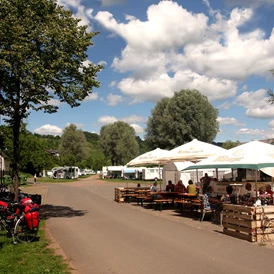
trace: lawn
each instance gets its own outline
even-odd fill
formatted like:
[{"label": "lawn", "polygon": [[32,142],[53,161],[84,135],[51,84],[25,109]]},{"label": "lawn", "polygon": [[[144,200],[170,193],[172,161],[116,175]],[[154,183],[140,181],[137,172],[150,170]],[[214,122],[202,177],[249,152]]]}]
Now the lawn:
[{"label": "lawn", "polygon": [[5,231],[1,230],[0,233],[0,254],[1,252],[0,261],[0,273],[5,274],[20,274],[24,273],[33,274],[67,274],[71,273],[70,269],[68,265],[64,260],[62,256],[56,255],[54,249],[50,248],[50,240],[45,237],[45,233],[44,229],[45,225],[45,221],[41,219],[40,225],[40,229],[37,241],[25,244],[19,243],[14,245],[11,238],[6,237]]}]

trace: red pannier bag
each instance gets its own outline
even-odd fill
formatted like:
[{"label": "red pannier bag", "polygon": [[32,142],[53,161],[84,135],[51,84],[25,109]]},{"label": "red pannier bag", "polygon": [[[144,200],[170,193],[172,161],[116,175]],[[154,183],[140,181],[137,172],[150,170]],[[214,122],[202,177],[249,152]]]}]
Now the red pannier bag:
[{"label": "red pannier bag", "polygon": [[24,198],[20,201],[20,205],[25,215],[24,215],[26,223],[28,228],[33,229],[39,226],[40,216],[39,218],[39,213],[40,207],[35,202],[34,204],[30,198]]},{"label": "red pannier bag", "polygon": [[4,213],[5,212],[6,212],[8,208],[8,204],[7,203],[0,200],[0,212]]},{"label": "red pannier bag", "polygon": [[25,213],[24,217],[28,228],[31,229],[37,228],[39,225],[40,218],[39,216],[39,212],[37,211],[33,211],[35,212],[31,212]]}]

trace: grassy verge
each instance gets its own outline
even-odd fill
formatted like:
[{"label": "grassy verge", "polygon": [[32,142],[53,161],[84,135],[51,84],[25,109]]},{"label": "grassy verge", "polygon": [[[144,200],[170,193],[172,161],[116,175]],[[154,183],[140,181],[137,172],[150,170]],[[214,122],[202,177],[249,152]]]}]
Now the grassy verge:
[{"label": "grassy verge", "polygon": [[12,242],[12,238],[7,238],[5,231],[0,230],[0,273],[5,274],[20,274],[24,273],[33,274],[67,274],[71,273],[70,269],[68,265],[64,260],[62,256],[56,255],[53,249],[49,248],[50,240],[45,237],[45,230],[44,232],[45,222],[41,219],[40,226],[40,230],[38,234],[38,240],[30,243],[25,244],[19,243],[15,246]]}]

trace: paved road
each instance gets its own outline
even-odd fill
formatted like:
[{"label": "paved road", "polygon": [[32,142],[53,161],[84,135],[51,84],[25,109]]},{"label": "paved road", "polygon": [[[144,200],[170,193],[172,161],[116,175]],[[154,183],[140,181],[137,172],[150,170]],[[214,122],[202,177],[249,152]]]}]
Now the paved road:
[{"label": "paved road", "polygon": [[48,190],[45,208],[45,213],[48,218],[47,222],[53,236],[60,244],[66,254],[80,274],[137,274],[202,273],[245,274],[272,273],[274,250],[221,234],[221,229],[218,225],[182,217],[173,210],[160,212],[150,209],[145,209],[129,204],[120,204],[113,201],[115,184],[100,182],[93,177],[76,183],[48,185]]}]

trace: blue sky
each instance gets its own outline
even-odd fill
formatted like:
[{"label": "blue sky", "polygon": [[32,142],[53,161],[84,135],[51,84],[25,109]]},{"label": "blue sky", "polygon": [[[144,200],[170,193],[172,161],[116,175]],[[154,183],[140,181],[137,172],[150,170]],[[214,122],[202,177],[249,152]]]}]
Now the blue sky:
[{"label": "blue sky", "polygon": [[164,97],[171,97],[175,91],[183,89],[197,89],[209,99],[213,106],[219,109],[220,133],[215,137],[215,142],[260,140],[274,137],[274,107],[266,102],[267,89],[274,89],[274,78],[270,71],[274,66],[274,0],[189,0],[167,1],[145,0],[58,0],[59,4],[73,11],[74,16],[82,19],[81,24],[89,25],[90,31],[101,31],[93,40],[94,44],[88,51],[89,61],[104,64],[105,68],[98,76],[101,86],[77,108],[71,109],[68,105],[60,104],[59,112],[55,114],[45,114],[41,112],[31,113],[27,120],[29,131],[41,134],[62,134],[62,130],[72,122],[85,131],[99,133],[101,126],[121,120],[127,122],[134,127],[136,134],[143,138],[147,119],[158,100]]}]

